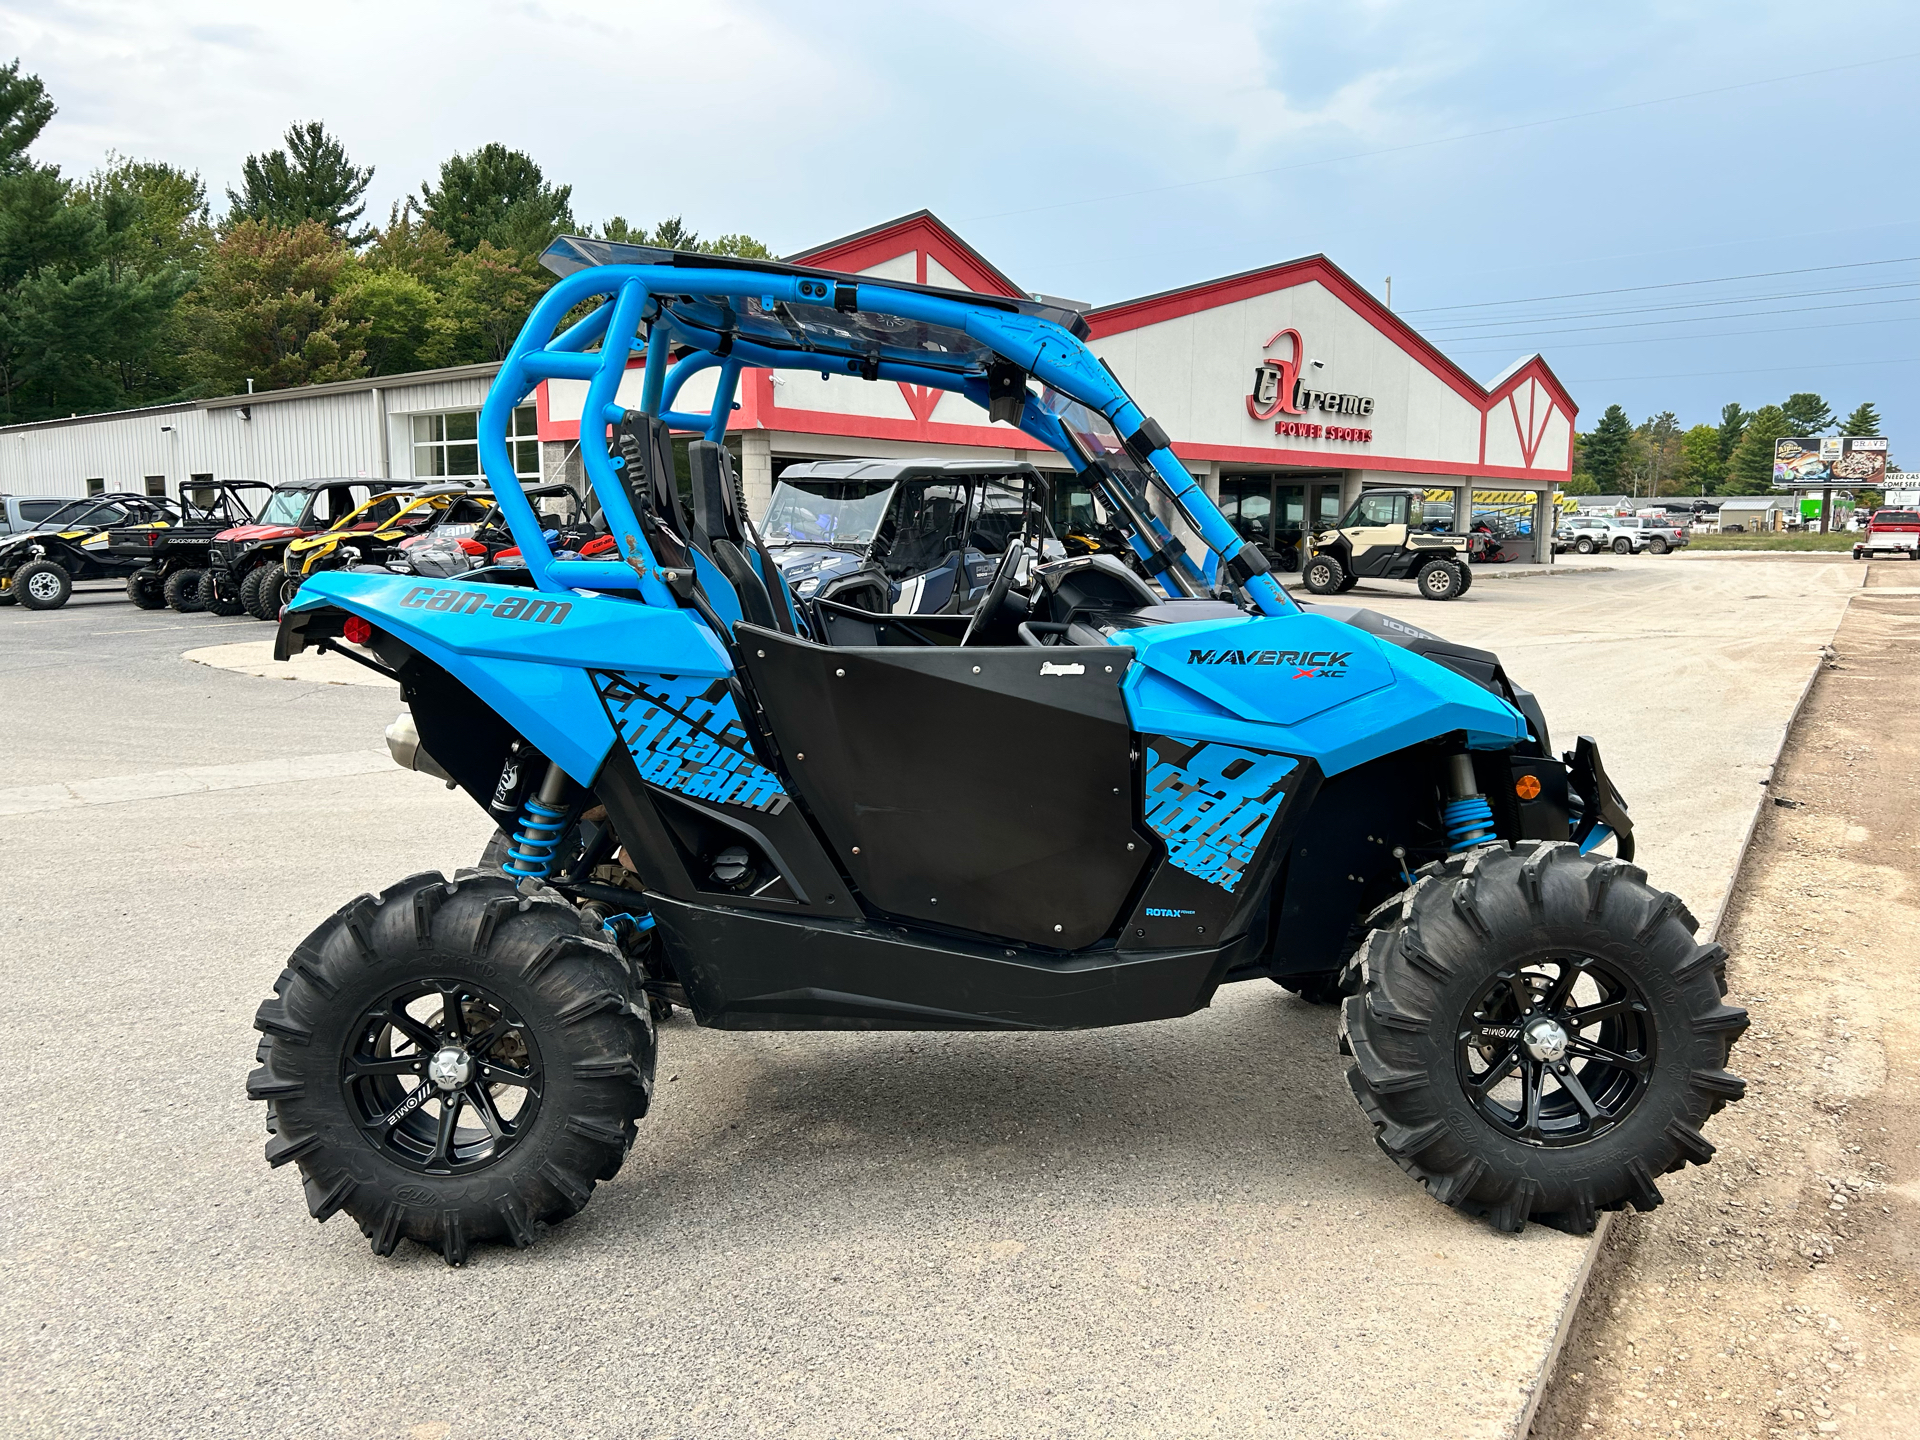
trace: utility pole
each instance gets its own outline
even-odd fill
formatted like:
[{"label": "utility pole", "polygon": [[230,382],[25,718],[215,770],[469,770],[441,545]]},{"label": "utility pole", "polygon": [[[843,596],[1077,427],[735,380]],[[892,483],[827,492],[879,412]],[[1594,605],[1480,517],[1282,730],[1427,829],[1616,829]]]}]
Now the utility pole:
[{"label": "utility pole", "polygon": [[1384,285],[1385,295],[1384,302],[1387,309],[1391,310],[1392,306],[1391,291],[1391,286],[1392,280],[1390,275],[1385,278]]}]

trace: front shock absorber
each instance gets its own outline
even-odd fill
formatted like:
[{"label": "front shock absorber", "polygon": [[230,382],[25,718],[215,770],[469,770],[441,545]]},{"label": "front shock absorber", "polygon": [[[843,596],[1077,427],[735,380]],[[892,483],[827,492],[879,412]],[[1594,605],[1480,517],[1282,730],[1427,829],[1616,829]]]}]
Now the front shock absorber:
[{"label": "front shock absorber", "polygon": [[1462,752],[1449,757],[1449,777],[1452,796],[1442,808],[1450,853],[1457,853],[1497,839],[1490,803],[1478,790],[1471,755]]},{"label": "front shock absorber", "polygon": [[532,878],[545,879],[551,872],[565,827],[567,811],[562,803],[568,781],[564,770],[556,763],[551,762],[537,796],[523,801],[502,869],[517,880]]}]

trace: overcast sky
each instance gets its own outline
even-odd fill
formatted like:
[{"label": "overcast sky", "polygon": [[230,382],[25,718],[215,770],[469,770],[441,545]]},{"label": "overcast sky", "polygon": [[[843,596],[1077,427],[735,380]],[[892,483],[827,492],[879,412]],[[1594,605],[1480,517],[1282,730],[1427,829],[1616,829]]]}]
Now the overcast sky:
[{"label": "overcast sky", "polygon": [[1920,429],[1920,103],[1920,7],[1910,3],[1503,3],[1430,0],[1270,5],[1259,0],[810,3],[428,3],[230,4],[204,0],[13,0],[0,15],[0,57],[18,54],[61,107],[35,153],[81,174],[111,151],[196,168],[219,200],[248,152],[272,148],[290,122],[321,117],[375,173],[370,216],[417,188],[446,155],[496,140],[527,151],[572,192],[578,220],[684,218],[701,233],[745,230],[784,254],[923,206],[932,209],[1026,288],[1103,303],[1319,251],[1376,291],[1391,273],[1395,308],[1482,380],[1537,348],[1575,392],[1585,429],[1615,400],[1637,420],[1670,407],[1686,425],[1812,388],[1842,412],[1870,398],[1896,441]]}]

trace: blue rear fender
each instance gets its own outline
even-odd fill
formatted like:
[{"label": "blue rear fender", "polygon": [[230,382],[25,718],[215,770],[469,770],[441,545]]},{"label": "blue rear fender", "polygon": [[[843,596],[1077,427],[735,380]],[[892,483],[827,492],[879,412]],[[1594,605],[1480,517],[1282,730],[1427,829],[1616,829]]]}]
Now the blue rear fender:
[{"label": "blue rear fender", "polygon": [[690,613],[600,594],[351,571],[323,572],[304,583],[290,609],[294,614],[329,606],[361,616],[443,668],[578,783],[590,786],[616,736],[590,678],[589,670],[637,670],[689,677],[720,677],[732,674],[726,652],[703,622]]},{"label": "blue rear fender", "polygon": [[1123,693],[1132,724],[1138,732],[1216,741],[1312,758],[1328,777],[1427,740],[1464,731],[1470,749],[1504,749],[1528,737],[1525,717],[1508,702],[1432,660],[1391,645],[1340,621],[1305,613],[1216,620],[1125,631],[1115,639],[1135,648],[1137,663],[1128,672]]}]

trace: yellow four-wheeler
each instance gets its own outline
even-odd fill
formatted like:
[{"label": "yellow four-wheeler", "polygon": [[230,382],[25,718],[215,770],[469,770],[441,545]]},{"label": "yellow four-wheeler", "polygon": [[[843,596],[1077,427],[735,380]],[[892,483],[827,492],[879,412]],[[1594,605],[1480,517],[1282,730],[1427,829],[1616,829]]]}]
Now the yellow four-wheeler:
[{"label": "yellow four-wheeler", "polygon": [[1302,576],[1307,590],[1325,596],[1350,590],[1360,579],[1412,579],[1424,599],[1447,601],[1465,593],[1471,585],[1466,538],[1423,530],[1422,492],[1415,490],[1370,490],[1360,496],[1334,527],[1312,534]]}]

